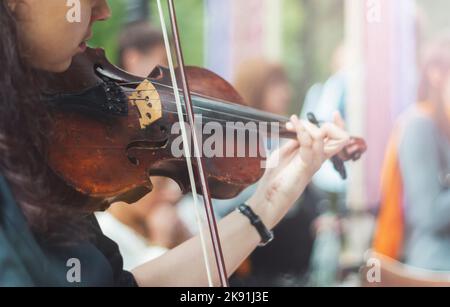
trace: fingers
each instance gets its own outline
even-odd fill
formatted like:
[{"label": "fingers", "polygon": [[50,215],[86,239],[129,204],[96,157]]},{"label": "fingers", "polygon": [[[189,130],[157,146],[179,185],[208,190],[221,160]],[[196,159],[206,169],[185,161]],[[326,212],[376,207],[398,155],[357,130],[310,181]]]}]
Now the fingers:
[{"label": "fingers", "polygon": [[290,121],[286,123],[286,129],[289,131],[294,132],[295,130],[295,128],[292,122]]},{"label": "fingers", "polygon": [[297,140],[300,145],[300,146],[307,147],[311,147],[313,142],[313,140],[311,136],[306,130],[304,125],[303,122],[301,122],[297,116],[293,115],[291,118],[290,125],[291,131],[293,131],[297,133]]},{"label": "fingers", "polygon": [[300,121],[297,116],[292,116],[290,122],[285,126],[288,130],[297,133],[297,140],[301,147],[313,149],[316,154],[325,153],[326,156],[330,157],[335,155],[342,151],[350,142],[350,135],[342,128],[346,125],[338,112],[335,112],[335,124],[326,123],[320,128],[306,121]]},{"label": "fingers", "polygon": [[321,129],[310,123],[306,121],[300,121],[298,117],[294,115],[291,117],[291,121],[285,127],[290,131],[296,132],[298,141],[302,147],[313,147],[314,144],[319,147],[323,145],[323,141],[325,134]]},{"label": "fingers", "polygon": [[337,140],[342,141],[349,142],[350,138],[349,134],[343,129],[334,124],[327,123],[322,126],[323,133],[324,131],[325,135],[325,137],[330,139],[331,140]]},{"label": "fingers", "polygon": [[305,130],[308,132],[313,141],[313,144],[316,144],[323,145],[323,140],[325,136],[325,133],[318,127],[306,121],[301,123],[303,124]]},{"label": "fingers", "polygon": [[333,124],[325,124],[322,128],[325,134],[326,140],[324,151],[328,157],[334,156],[340,152],[348,145],[350,141],[350,137],[348,133],[344,130],[337,126]]},{"label": "fingers", "polygon": [[297,136],[300,146],[309,148],[312,147],[313,143],[313,139],[312,135],[307,128],[304,122],[300,121],[296,116],[292,119],[296,128]]}]

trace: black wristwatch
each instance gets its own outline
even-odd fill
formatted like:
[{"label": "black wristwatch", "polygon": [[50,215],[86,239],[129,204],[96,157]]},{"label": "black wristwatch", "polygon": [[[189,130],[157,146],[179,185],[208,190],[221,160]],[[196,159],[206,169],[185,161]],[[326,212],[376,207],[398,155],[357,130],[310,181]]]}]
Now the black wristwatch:
[{"label": "black wristwatch", "polygon": [[238,211],[240,212],[244,215],[249,219],[251,224],[255,227],[259,234],[261,238],[261,242],[259,245],[260,247],[264,247],[274,239],[274,235],[273,232],[268,229],[260,218],[248,205],[244,204],[243,204],[238,207]]}]

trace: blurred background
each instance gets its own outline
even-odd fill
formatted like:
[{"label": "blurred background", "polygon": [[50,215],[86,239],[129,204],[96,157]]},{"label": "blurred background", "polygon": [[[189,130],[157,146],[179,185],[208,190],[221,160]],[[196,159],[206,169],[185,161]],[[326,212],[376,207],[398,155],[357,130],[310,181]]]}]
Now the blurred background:
[{"label": "blurred background", "polygon": [[[374,249],[396,263],[433,271],[450,271],[450,250],[447,246],[450,229],[450,215],[444,215],[450,204],[448,185],[450,178],[448,170],[449,142],[446,94],[447,66],[444,39],[435,39],[444,35],[450,25],[447,14],[450,2],[443,0],[175,0],[186,64],[206,67],[232,82],[251,106],[280,114],[305,114],[311,110],[322,120],[332,120],[334,111],[340,111],[351,134],[364,137],[369,145],[368,152],[361,161],[348,164],[349,178],[344,182],[328,163],[317,175],[305,194],[275,231],[276,241],[266,248],[257,250],[232,278],[232,285],[255,286],[357,286],[361,284],[360,268],[366,264],[367,250]],[[105,48],[109,59],[129,71],[146,76],[156,64],[166,65],[156,0],[110,0],[114,18],[96,26],[91,45]],[[145,257],[155,257],[194,234],[192,207],[187,199],[168,191],[170,182],[161,181],[161,194],[170,193],[173,197],[168,200],[157,196],[143,201],[143,209],[128,213],[119,203],[104,220],[104,231],[120,242],[116,221],[139,234],[143,250],[123,252],[127,254],[147,253],[146,249],[153,250]],[[251,195],[251,188],[236,200],[216,204],[219,219]],[[426,134],[427,125],[419,129],[415,113],[426,114],[432,137]],[[436,216],[443,216],[442,227],[436,230],[429,226]],[[432,45],[442,46],[441,52],[430,52],[427,58],[422,55]],[[428,89],[422,98],[419,91],[424,82]],[[407,131],[418,129],[410,143]],[[429,102],[430,107],[419,105],[423,101]],[[409,182],[409,177],[419,177],[416,181]],[[405,117],[403,126],[409,128],[398,128]],[[139,263],[130,260],[130,267]]]}]

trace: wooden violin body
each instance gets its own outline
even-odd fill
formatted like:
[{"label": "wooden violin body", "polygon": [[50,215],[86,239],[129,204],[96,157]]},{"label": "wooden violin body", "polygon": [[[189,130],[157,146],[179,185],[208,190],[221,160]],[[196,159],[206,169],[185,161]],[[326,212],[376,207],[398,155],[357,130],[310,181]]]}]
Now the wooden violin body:
[{"label": "wooden violin body", "polygon": [[[65,73],[47,75],[43,95],[52,110],[53,124],[49,149],[49,165],[67,183],[81,193],[97,198],[113,198],[121,195],[121,199],[135,201],[152,190],[150,176],[172,177],[186,194],[191,190],[185,155],[174,155],[173,147],[180,137],[180,133],[172,133],[173,126],[179,123],[169,70],[157,66],[147,79],[131,75],[109,63],[101,49],[89,49],[84,53],[76,57],[70,69]],[[232,119],[231,113],[242,114],[238,119],[266,121],[275,120],[282,122],[283,118],[245,107],[241,97],[231,85],[219,76],[205,69],[193,67],[185,67],[192,93],[199,97],[213,98],[214,102],[200,102],[198,109],[208,118],[222,122]],[[230,199],[261,178],[265,170],[261,166],[265,158],[264,150],[260,150],[256,156],[224,156],[203,157],[208,184],[213,198]],[[354,138],[350,147],[340,155],[346,160],[357,160],[366,149],[364,140]],[[239,144],[237,139],[231,143],[234,154],[239,146],[249,152],[248,144]],[[293,134],[281,129],[281,135],[296,138]],[[196,172],[196,159],[192,159],[193,168]],[[263,138],[258,134],[258,142]]]},{"label": "wooden violin body", "polygon": [[[167,69],[157,67],[147,79],[133,76],[108,63],[101,49],[88,49],[85,53],[75,58],[71,68],[66,73],[47,76],[49,81],[44,93],[51,106],[54,124],[50,138],[49,158],[50,164],[54,171],[70,185],[79,191],[94,197],[105,198],[114,197],[137,189],[143,194],[151,191],[152,187],[149,176],[158,176],[169,177],[176,181],[184,192],[188,192],[190,188],[186,161],[184,157],[175,157],[171,151],[173,143],[179,135],[172,134],[171,129],[179,120],[172,100],[173,94]],[[264,171],[261,167],[262,157],[246,158],[205,158],[209,184],[213,198],[224,199],[232,198],[261,177]],[[200,68],[190,67],[187,71],[192,91],[227,101],[242,103],[240,96],[226,81],[211,72]]]}]

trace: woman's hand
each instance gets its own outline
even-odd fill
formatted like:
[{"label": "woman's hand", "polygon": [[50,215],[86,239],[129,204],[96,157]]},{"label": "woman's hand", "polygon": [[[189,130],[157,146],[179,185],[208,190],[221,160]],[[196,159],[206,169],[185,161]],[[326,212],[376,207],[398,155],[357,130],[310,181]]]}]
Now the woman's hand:
[{"label": "woman's hand", "polygon": [[[325,160],[341,151],[348,142],[349,138],[348,134],[336,125],[329,124],[325,125],[320,129],[306,122],[300,122],[297,117],[293,117],[287,129],[298,132],[298,140],[288,143],[270,157],[268,161],[268,168],[259,185],[257,191],[248,203],[261,218],[268,227],[273,228],[282,218],[301,194],[311,179],[312,175],[317,171]],[[208,282],[202,253],[200,236],[196,236],[162,256],[133,270],[134,277],[140,286],[207,286]],[[257,231],[241,213],[234,211],[219,222],[218,229],[222,244],[224,260],[228,273],[232,274],[257,246],[261,239]],[[213,284],[218,285],[219,279],[214,265],[212,268]]]},{"label": "woman's hand", "polygon": [[343,125],[342,119],[336,115],[335,124],[325,124],[319,128],[308,122],[299,120],[295,115],[287,125],[288,130],[297,132],[298,137],[296,141],[291,141],[275,152],[271,156],[267,162],[267,170],[260,182],[257,191],[249,201],[248,203],[261,217],[268,227],[273,228],[284,216],[293,204],[301,195],[313,176],[320,168],[325,161],[343,150],[350,140],[350,136],[342,129]]}]

